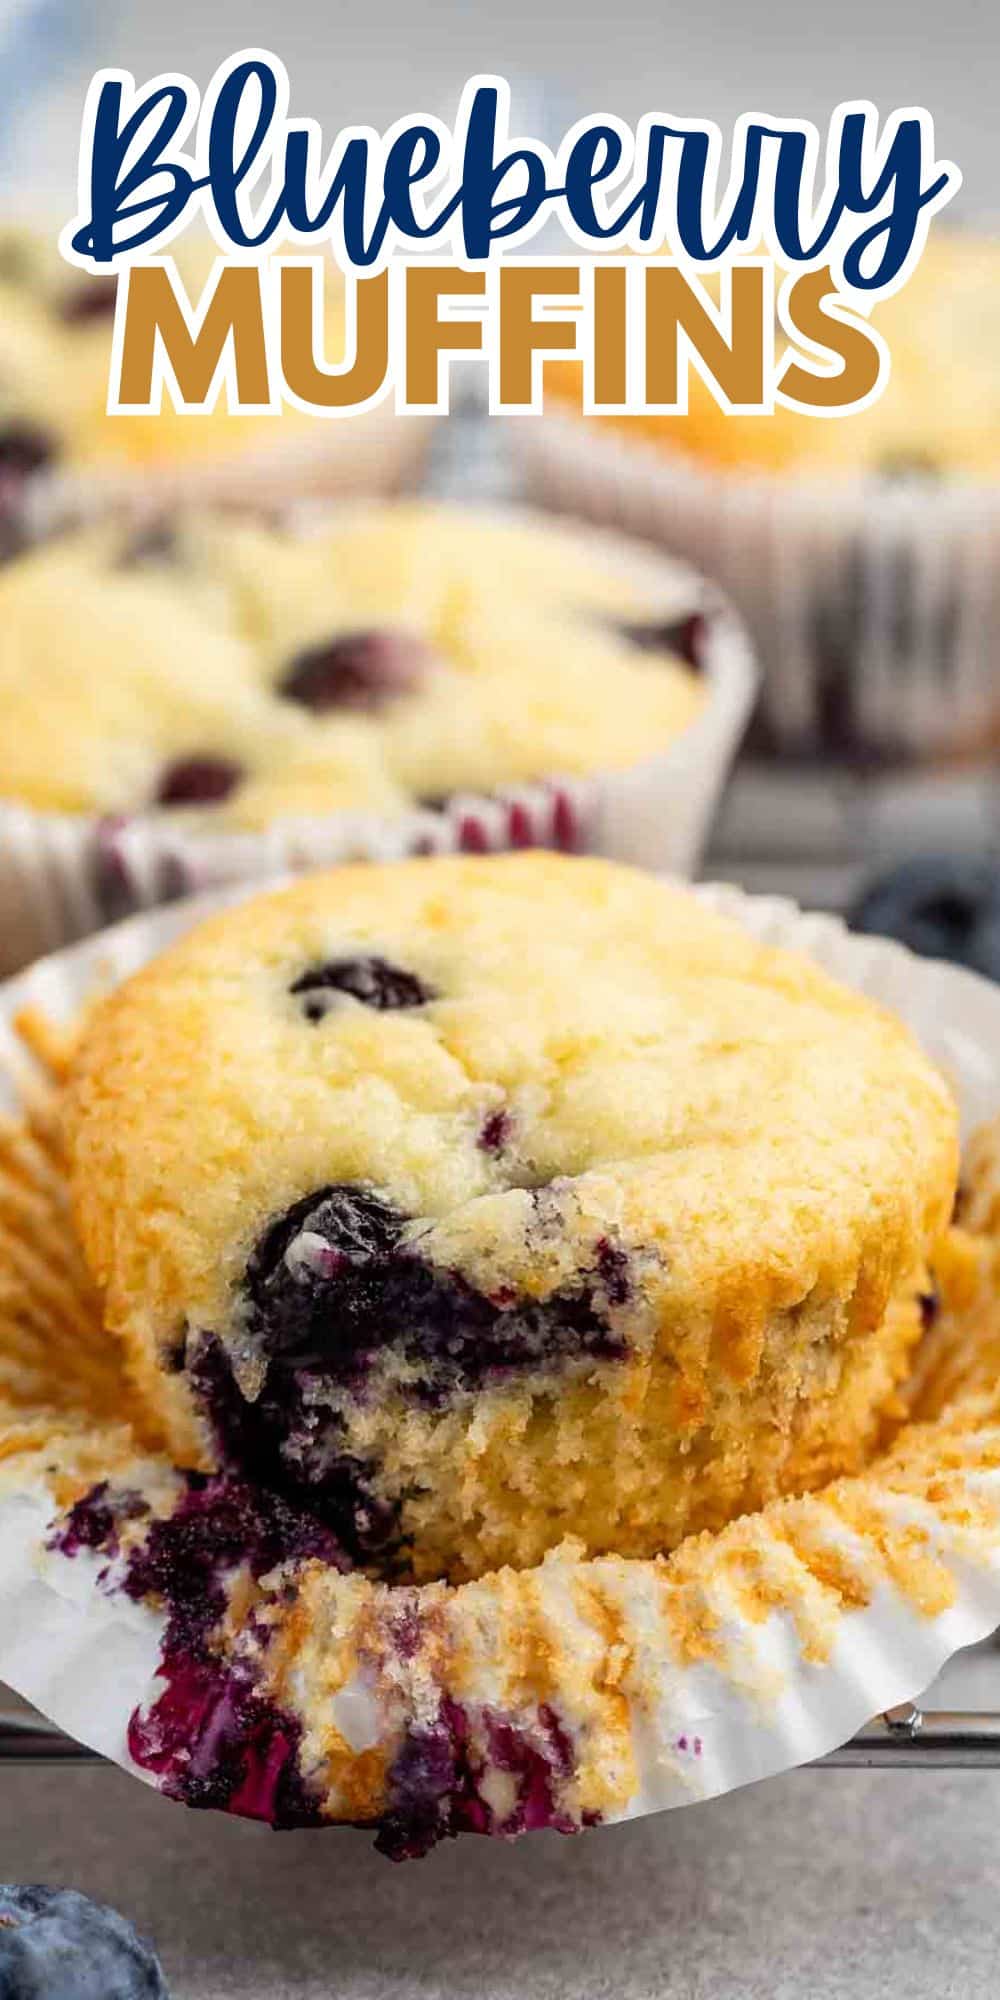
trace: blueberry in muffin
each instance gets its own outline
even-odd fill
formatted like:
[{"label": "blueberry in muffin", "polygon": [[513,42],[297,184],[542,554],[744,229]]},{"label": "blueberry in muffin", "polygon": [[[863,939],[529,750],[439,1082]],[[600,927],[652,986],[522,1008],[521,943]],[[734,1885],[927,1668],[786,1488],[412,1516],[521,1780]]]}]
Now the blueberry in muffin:
[{"label": "blueberry in muffin", "polygon": [[546,523],[502,522],[464,510],[415,505],[370,507],[308,538],[230,517],[184,517],[136,532],[108,529],[67,537],[7,566],[0,577],[0,795],[40,810],[115,816],[169,811],[191,829],[262,830],[278,820],[354,809],[398,816],[422,802],[631,765],[666,747],[699,714],[706,692],[693,666],[696,625],[622,570],[618,546]]},{"label": "blueberry in muffin", "polygon": [[350,1559],[381,1575],[470,1578],[502,1564],[531,1565],[569,1533],[591,1551],[642,1556],[861,1462],[875,1442],[920,1329],[929,1258],[950,1217],[957,1174],[956,1110],[944,1083],[899,1022],[797,956],[761,945],[687,893],[610,864],[526,854],[495,860],[443,859],[339,870],[230,911],[198,928],[104,1002],[87,1022],[70,1075],[65,1121],[74,1209],[84,1252],[141,1393],[154,1403],[179,1466],[231,1469],[321,1520]]}]

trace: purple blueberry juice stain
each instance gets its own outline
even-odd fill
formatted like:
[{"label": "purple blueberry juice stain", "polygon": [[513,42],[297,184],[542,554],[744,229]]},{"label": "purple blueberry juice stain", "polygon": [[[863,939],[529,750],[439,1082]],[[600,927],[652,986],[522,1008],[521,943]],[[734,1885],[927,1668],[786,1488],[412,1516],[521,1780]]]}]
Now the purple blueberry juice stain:
[{"label": "purple blueberry juice stain", "polygon": [[376,955],[338,958],[309,969],[295,980],[289,990],[294,996],[303,996],[303,1014],[312,1024],[321,1021],[340,996],[347,996],[377,1011],[408,1010],[424,1006],[436,997],[435,990],[415,974]]},{"label": "purple blueberry juice stain", "polygon": [[631,1292],[628,1257],[626,1252],[607,1238],[601,1238],[596,1247],[596,1269],[610,1305],[621,1306],[627,1303]]},{"label": "purple blueberry juice stain", "polygon": [[[570,1743],[550,1707],[540,1704],[530,1729],[486,1708],[475,1723],[466,1709],[447,1696],[442,1698],[435,1722],[412,1727],[406,1734],[388,1776],[389,1807],[380,1820],[375,1846],[394,1861],[421,1857],[442,1840],[470,1832],[511,1839],[525,1832],[549,1829],[568,1834],[579,1832],[579,1823],[558,1804],[561,1788],[574,1769]],[[510,1779],[511,1805],[503,1815],[490,1800],[486,1780],[498,1771]]]},{"label": "purple blueberry juice stain", "polygon": [[[169,1516],[155,1518],[126,1560],[114,1586],[135,1602],[153,1602],[167,1613],[158,1676],[164,1687],[147,1710],[134,1711],[127,1730],[130,1753],[139,1765],[155,1774],[164,1793],[184,1803],[261,1819],[278,1828],[314,1824],[321,1818],[299,1768],[300,1724],[262,1693],[260,1655],[266,1648],[267,1632],[249,1627],[259,1651],[246,1657],[221,1651],[219,1631],[227,1610],[229,1578],[241,1568],[257,1581],[280,1565],[318,1561],[344,1571],[348,1561],[327,1525],[280,1497],[230,1477],[189,1474],[179,1501]],[[150,1510],[137,1494],[112,1491],[105,1481],[75,1505],[49,1544],[70,1557],[85,1549],[114,1558],[120,1553],[120,1524]]]},{"label": "purple blueberry juice stain", "polygon": [[678,1752],[692,1755],[698,1759],[703,1755],[703,1743],[701,1737],[697,1735],[690,1737],[683,1733],[676,1740],[675,1746]]},{"label": "purple blueberry juice stain", "polygon": [[113,1559],[119,1554],[121,1526],[145,1518],[150,1511],[148,1504],[138,1492],[112,1489],[109,1482],[103,1481],[96,1486],[70,1509],[62,1526],[49,1545],[67,1556],[74,1556],[86,1549]]},{"label": "purple blueberry juice stain", "polygon": [[487,1114],[481,1125],[477,1142],[480,1149],[488,1154],[499,1155],[507,1148],[513,1135],[514,1123],[512,1116],[506,1108],[502,1107]]},{"label": "purple blueberry juice stain", "polygon": [[423,680],[432,659],[429,647],[417,634],[391,628],[342,633],[303,650],[292,661],[277,686],[278,694],[318,714],[340,709],[375,711],[394,699],[413,692]]},{"label": "purple blueberry juice stain", "polygon": [[[346,1571],[345,1555],[327,1527],[313,1514],[227,1475],[188,1475],[171,1515],[151,1519],[142,1540],[131,1550],[113,1586],[136,1602],[149,1602],[167,1613],[154,1700],[128,1720],[128,1752],[168,1796],[191,1807],[257,1819],[279,1830],[326,1823],[301,1769],[302,1725],[263,1691],[263,1661],[269,1638],[268,1626],[251,1615],[236,1643],[222,1638],[230,1580],[240,1569],[258,1581],[282,1564],[292,1566],[287,1592],[294,1601],[297,1566],[315,1560]],[[468,1831],[507,1838],[545,1828],[570,1834],[599,1819],[589,1812],[578,1823],[559,1801],[575,1767],[572,1746],[552,1707],[542,1703],[526,1722],[486,1708],[473,1717],[449,1696],[441,1696],[435,1720],[408,1728],[387,1777],[387,1807],[375,1823],[377,1849],[395,1860],[418,1857],[442,1840]],[[150,1513],[140,1495],[102,1482],[72,1508],[49,1542],[70,1558],[85,1549],[114,1558],[120,1554],[120,1524]],[[402,1592],[386,1626],[389,1650],[405,1662],[417,1657],[424,1634],[418,1601],[412,1592]],[[509,1780],[503,1810],[497,1804],[497,1773]]]}]

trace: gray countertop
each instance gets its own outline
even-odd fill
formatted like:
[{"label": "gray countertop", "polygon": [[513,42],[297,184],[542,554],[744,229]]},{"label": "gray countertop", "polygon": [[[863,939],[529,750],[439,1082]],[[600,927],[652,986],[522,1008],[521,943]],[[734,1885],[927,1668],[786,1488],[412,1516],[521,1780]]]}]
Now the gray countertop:
[{"label": "gray countertop", "polygon": [[[512,1846],[469,1838],[440,1848],[425,1861],[395,1867],[374,1853],[368,1835],[337,1830],[281,1835],[214,1815],[186,1813],[112,1768],[0,1769],[0,1878],[69,1883],[122,1908],[159,1946],[174,2000],[477,2000],[886,2000],[994,2000],[998,1987],[1000,1772],[800,1771],[717,1801],[570,1840],[539,1834]],[[1000,1706],[1000,1652],[994,1646],[954,1662],[931,1700],[950,1706]]]},{"label": "gray countertop", "polygon": [[6,1774],[0,1782],[0,1876],[65,1880],[123,1908],[159,1945],[175,2000],[413,2000],[414,1995],[481,2000],[749,2000],[984,2000],[997,1992],[1000,1773],[805,1771],[703,1806],[569,1840],[542,1834],[510,1847],[470,1839],[439,1850],[423,1863],[394,1867],[373,1853],[366,1835],[338,1831],[283,1835],[171,1806],[115,1771],[50,1769]]}]

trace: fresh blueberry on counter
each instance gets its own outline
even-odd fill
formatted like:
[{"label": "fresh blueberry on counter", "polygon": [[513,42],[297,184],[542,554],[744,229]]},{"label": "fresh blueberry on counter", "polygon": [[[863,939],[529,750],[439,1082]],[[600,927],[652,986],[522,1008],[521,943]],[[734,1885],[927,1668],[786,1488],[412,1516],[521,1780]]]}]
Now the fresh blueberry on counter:
[{"label": "fresh blueberry on counter", "polygon": [[854,930],[890,936],[924,956],[941,958],[1000,981],[1000,862],[973,856],[928,855],[909,859],[868,886],[850,914],[849,923]]},{"label": "fresh blueberry on counter", "polygon": [[0,1885],[0,2000],[169,2000],[168,1990],[156,1955],[123,1916],[73,1890],[34,1885]]}]

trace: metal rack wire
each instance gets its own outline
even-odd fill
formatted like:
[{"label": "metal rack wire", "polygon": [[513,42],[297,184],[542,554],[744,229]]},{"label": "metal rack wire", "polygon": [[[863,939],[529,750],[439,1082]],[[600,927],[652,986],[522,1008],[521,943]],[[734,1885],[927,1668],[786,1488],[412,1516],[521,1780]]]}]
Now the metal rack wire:
[{"label": "metal rack wire", "polygon": [[[849,1742],[813,1763],[812,1768],[1000,1769],[1000,1712],[925,1709],[909,1702],[889,1710],[872,1720]],[[0,1711],[0,1765],[99,1764],[106,1761],[35,1714]]]}]

